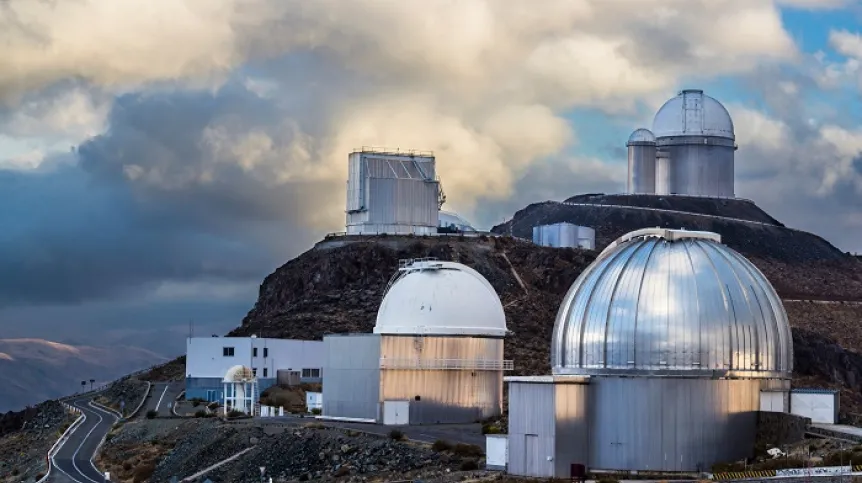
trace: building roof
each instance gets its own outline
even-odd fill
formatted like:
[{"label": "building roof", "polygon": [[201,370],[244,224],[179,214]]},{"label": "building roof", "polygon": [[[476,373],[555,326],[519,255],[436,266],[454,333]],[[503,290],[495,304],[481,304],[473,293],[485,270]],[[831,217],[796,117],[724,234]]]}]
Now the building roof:
[{"label": "building roof", "polygon": [[768,280],[749,260],[720,242],[716,233],[646,228],[626,235],[610,245],[576,280],[564,298],[557,316],[552,343],[552,366],[555,374],[601,374],[605,373],[691,375],[698,373],[713,376],[732,373],[747,377],[769,377],[790,378],[793,356],[790,329],[782,303]]},{"label": "building roof", "polygon": [[505,316],[499,297],[488,281],[476,271],[460,263],[432,260],[406,262],[401,268],[389,287],[379,308],[374,334],[430,335],[464,335],[502,337],[507,331]]},{"label": "building roof", "polygon": [[676,136],[712,136],[730,139],[735,139],[733,120],[728,111],[720,102],[698,90],[691,89],[681,91],[677,96],[667,101],[658,111],[654,117],[652,131],[656,138]]}]

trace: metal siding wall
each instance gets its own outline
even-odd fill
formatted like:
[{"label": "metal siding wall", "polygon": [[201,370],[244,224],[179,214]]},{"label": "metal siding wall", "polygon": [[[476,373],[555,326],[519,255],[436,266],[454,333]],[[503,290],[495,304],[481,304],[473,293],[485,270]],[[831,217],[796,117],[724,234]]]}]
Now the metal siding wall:
[{"label": "metal siding wall", "polygon": [[[512,383],[509,386],[509,473],[522,476],[551,477],[554,472],[554,462],[547,461],[547,457],[555,455],[556,426],[555,421],[555,389],[553,384]],[[538,453],[528,452],[526,445],[527,435],[536,435],[538,442]]]},{"label": "metal siding wall", "polygon": [[589,444],[590,434],[588,414],[588,398],[589,384],[555,384],[555,431],[554,476],[558,478],[570,476],[570,465],[574,463],[589,465]]},{"label": "metal siding wall", "polygon": [[380,396],[380,371],[379,367],[380,347],[380,337],[375,335],[354,335],[350,336],[330,336],[324,337],[326,359],[323,369],[323,415],[343,417],[377,419]]},{"label": "metal siding wall", "polygon": [[593,469],[680,471],[708,470],[714,463],[731,461],[750,456],[753,450],[761,380],[718,380],[691,378],[633,378],[593,377],[590,386],[590,404],[592,424],[590,465]]},{"label": "metal siding wall", "polygon": [[720,146],[709,144],[685,144],[683,145],[671,145],[664,148],[670,153],[669,188],[670,193],[709,196],[734,197],[734,149],[730,146]]},{"label": "metal siding wall", "polygon": [[639,194],[654,194],[656,191],[656,146],[654,145],[632,145],[628,147],[628,192]]},{"label": "metal siding wall", "polygon": [[[381,371],[381,400],[409,399],[411,424],[474,422],[480,419],[500,415],[502,411],[502,371],[438,370],[413,370],[387,369]],[[427,360],[444,359],[469,359],[503,360],[503,340],[473,337],[435,337],[383,336],[381,340],[381,356],[386,358]],[[421,396],[417,402],[415,396]]]}]

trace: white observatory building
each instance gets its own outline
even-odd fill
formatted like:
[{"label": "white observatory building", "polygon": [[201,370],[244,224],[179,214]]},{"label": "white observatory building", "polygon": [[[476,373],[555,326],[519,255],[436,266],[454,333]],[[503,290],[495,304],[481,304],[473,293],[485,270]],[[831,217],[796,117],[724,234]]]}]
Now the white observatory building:
[{"label": "white observatory building", "polygon": [[373,334],[328,335],[324,337],[326,358],[323,371],[323,418],[352,420],[390,424],[470,423],[502,414],[503,371],[512,370],[512,361],[504,360],[504,339],[507,329],[503,307],[497,294],[488,281],[476,271],[462,264],[431,259],[403,260],[390,282],[379,309]]},{"label": "white observatory building", "polygon": [[348,235],[371,234],[433,235],[437,233],[439,221],[439,211],[445,199],[436,172],[434,153],[416,151],[396,152],[363,148],[350,154],[347,186],[346,231]]},{"label": "white observatory building", "polygon": [[537,477],[567,477],[573,464],[585,465],[589,470],[693,472],[708,471],[715,462],[730,462],[753,455],[757,417],[762,395],[789,391],[793,360],[791,331],[781,300],[763,274],[743,256],[721,243],[719,234],[655,228],[633,231],[610,244],[573,284],[561,303],[554,327],[551,350],[552,376],[509,377],[509,473]]},{"label": "white observatory building", "polygon": [[232,409],[250,415],[254,414],[255,405],[259,397],[257,378],[251,368],[240,365],[237,365],[230,368],[225,375],[223,382],[223,404],[224,414],[227,415]]},{"label": "white observatory building", "polygon": [[691,89],[681,91],[677,96],[667,101],[654,116],[652,131],[641,128],[633,132],[628,141],[628,192],[633,194],[684,195],[729,198],[735,197],[734,186],[734,158],[736,149],[734,127],[730,114],[720,102],[698,90]]}]

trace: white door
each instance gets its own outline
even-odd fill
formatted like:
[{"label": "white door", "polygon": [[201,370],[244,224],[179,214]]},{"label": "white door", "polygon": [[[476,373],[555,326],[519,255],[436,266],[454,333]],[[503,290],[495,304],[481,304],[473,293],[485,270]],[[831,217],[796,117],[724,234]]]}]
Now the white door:
[{"label": "white door", "polygon": [[409,424],[409,401],[384,401],[383,422],[384,425],[405,425]]}]

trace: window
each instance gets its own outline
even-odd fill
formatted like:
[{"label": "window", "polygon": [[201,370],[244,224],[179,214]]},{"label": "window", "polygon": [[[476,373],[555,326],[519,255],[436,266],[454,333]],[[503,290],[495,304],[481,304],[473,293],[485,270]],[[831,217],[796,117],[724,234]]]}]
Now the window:
[{"label": "window", "polygon": [[268,349],[269,348],[265,347],[263,349],[263,356],[264,358],[268,357]]},{"label": "window", "polygon": [[234,347],[223,347],[223,356],[226,357],[233,357],[234,355]]},{"label": "window", "polygon": [[253,357],[258,357],[258,348],[253,348]]},{"label": "window", "polygon": [[319,378],[320,376],[320,369],[316,368],[303,368],[302,371],[301,377],[304,378]]},{"label": "window", "polygon": [[263,371],[263,376],[264,378],[268,377],[268,368],[264,368]]},{"label": "window", "polygon": [[256,377],[257,375],[257,368],[252,368],[253,376]]}]

